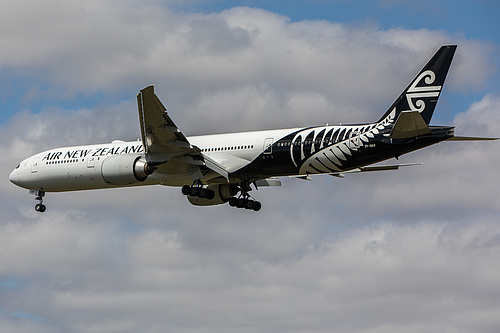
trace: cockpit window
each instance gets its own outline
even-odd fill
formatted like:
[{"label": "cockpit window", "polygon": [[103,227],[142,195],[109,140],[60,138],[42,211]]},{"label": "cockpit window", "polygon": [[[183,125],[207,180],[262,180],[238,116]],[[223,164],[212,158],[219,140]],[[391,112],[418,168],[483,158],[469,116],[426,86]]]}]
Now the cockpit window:
[{"label": "cockpit window", "polygon": [[17,170],[20,166],[20,165],[19,163],[16,168]]}]

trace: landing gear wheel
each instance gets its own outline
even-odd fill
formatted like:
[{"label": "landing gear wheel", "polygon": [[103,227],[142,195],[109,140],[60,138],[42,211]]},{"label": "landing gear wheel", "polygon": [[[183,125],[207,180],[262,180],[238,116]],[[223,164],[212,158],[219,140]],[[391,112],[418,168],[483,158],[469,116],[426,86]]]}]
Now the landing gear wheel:
[{"label": "landing gear wheel", "polygon": [[191,187],[190,190],[189,195],[191,196],[198,197],[199,195],[199,189],[201,188],[195,187]]},{"label": "landing gear wheel", "polygon": [[207,198],[208,196],[208,190],[205,188],[199,188],[198,191],[198,197],[201,198]]},{"label": "landing gear wheel", "polygon": [[246,202],[246,199],[242,198],[238,199],[237,198],[236,207],[239,208],[243,208]]},{"label": "landing gear wheel", "polygon": [[252,199],[247,199],[245,203],[244,204],[243,208],[247,209],[248,210],[252,210],[254,206],[255,201],[251,200]]},{"label": "landing gear wheel", "polygon": [[181,189],[182,194],[187,196],[203,198],[206,199],[211,200],[215,198],[215,191],[206,187],[202,186],[201,182],[195,185],[191,186],[187,185],[182,186],[182,191]]},{"label": "landing gear wheel", "polygon": [[35,211],[42,213],[46,211],[46,206],[42,204],[36,204],[35,207]]},{"label": "landing gear wheel", "polygon": [[187,185],[185,185],[182,187],[182,191],[181,191],[183,195],[189,195],[190,193],[190,191],[191,187]]},{"label": "landing gear wheel", "polygon": [[229,205],[232,207],[236,207],[238,200],[237,198],[233,197],[232,196],[229,200]]},{"label": "landing gear wheel", "polygon": [[242,208],[244,208],[248,210],[259,211],[261,210],[262,206],[262,204],[258,201],[253,200],[249,198],[241,198],[231,197],[228,202],[231,207]]}]

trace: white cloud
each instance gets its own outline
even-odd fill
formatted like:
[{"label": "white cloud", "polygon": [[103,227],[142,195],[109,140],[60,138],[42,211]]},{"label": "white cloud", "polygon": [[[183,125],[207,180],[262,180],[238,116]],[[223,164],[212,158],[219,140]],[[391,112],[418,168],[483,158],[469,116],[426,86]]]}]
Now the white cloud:
[{"label": "white cloud", "polygon": [[[308,122],[354,122],[377,119],[381,110],[389,106],[417,71],[440,45],[451,42],[460,44],[455,66],[448,85],[462,91],[483,84],[494,66],[490,58],[492,45],[434,31],[397,29],[381,30],[375,26],[353,26],[322,21],[289,22],[287,18],[263,10],[241,7],[210,15],[174,13],[159,2],[146,2],[88,1],[84,2],[49,0],[42,5],[36,1],[21,1],[4,6],[0,18],[0,29],[10,32],[0,36],[4,51],[0,57],[0,68],[7,68],[38,83],[26,88],[26,102],[44,94],[69,98],[78,93],[93,93],[128,92],[131,101],[135,92],[151,83],[155,83],[160,96],[183,124],[188,124],[195,116],[203,124],[210,119],[221,119],[235,109],[223,106],[226,96],[231,94],[235,104],[244,105],[248,95],[238,93],[244,91],[259,91],[262,102],[255,113],[264,113],[268,104],[281,113],[301,106],[300,97],[308,94],[317,96],[330,112],[326,120],[323,108],[312,108],[299,117],[293,117],[286,122],[270,119],[269,126],[295,126]],[[233,122],[235,130],[257,129],[262,121],[245,120],[247,122]],[[204,127],[191,123],[191,131],[199,133]],[[198,109],[204,104],[211,113]],[[51,86],[49,91],[40,85]]]},{"label": "white cloud", "polygon": [[[285,331],[329,331],[334,324],[338,331],[376,332],[381,330],[399,332],[413,332],[417,330],[448,329],[452,331],[487,331],[489,327],[498,325],[495,293],[500,272],[493,263],[500,250],[500,230],[495,220],[476,223],[430,222],[409,226],[381,224],[322,238],[313,249],[304,248],[300,254],[291,253],[277,261],[270,261],[264,252],[259,258],[227,261],[232,253],[207,252],[185,243],[175,232],[149,229],[127,238],[108,223],[88,223],[83,219],[73,218],[76,222],[42,220],[38,223],[24,228],[2,228],[2,240],[7,249],[32,255],[20,255],[18,263],[2,258],[2,269],[11,272],[23,266],[27,269],[24,283],[4,291],[9,295],[16,291],[19,306],[48,323],[49,329],[61,327],[63,331],[87,332],[100,331],[163,331],[167,329],[209,331],[249,331],[262,330]],[[261,236],[271,242],[287,241],[278,232]],[[11,311],[14,307],[11,298],[3,298],[2,307]],[[243,233],[233,234],[237,241],[249,242]],[[43,233],[42,229],[51,230],[51,234]]]},{"label": "white cloud", "polygon": [[498,137],[498,125],[500,122],[500,96],[492,95],[487,95],[482,100],[472,104],[468,111],[465,113],[459,114],[455,120],[455,125],[462,130],[465,136],[469,135],[473,136],[494,137]]}]

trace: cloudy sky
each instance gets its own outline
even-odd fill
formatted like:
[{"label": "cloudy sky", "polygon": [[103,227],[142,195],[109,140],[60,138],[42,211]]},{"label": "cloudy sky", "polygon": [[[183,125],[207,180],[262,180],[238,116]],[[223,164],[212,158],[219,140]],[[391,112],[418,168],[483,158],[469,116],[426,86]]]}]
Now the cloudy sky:
[{"label": "cloudy sky", "polygon": [[458,49],[432,123],[456,126],[457,135],[499,136],[500,130],[500,5],[495,1],[389,1],[311,0],[307,1],[145,0],[35,0],[1,1],[0,19],[0,151],[2,155],[0,186],[0,332],[465,332],[498,332],[500,328],[500,202],[499,186],[500,143],[448,142],[400,158],[401,163],[423,162],[422,166],[392,172],[352,175],[345,179],[317,175],[312,182],[284,178],[282,188],[262,189],[254,195],[265,205],[259,214],[223,206],[203,208],[191,206],[177,188],[159,187],[47,194],[47,213],[35,213],[33,196],[9,183],[8,173],[25,157],[51,147],[137,139],[140,135],[135,96],[140,89],[152,83],[175,122],[188,135],[377,120],[441,44],[458,44]]}]

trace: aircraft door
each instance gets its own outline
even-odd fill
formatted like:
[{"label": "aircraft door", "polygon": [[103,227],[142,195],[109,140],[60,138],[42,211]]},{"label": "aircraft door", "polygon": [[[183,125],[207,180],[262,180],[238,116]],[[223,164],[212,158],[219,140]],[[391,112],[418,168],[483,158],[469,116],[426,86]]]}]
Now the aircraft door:
[{"label": "aircraft door", "polygon": [[266,138],[264,142],[264,154],[272,154],[272,147],[274,139],[272,138]]},{"label": "aircraft door", "polygon": [[95,166],[95,157],[89,156],[87,166],[89,168],[94,168]]},{"label": "aircraft door", "polygon": [[39,157],[35,157],[32,162],[31,173],[37,173],[38,169],[39,159],[40,161]]}]

